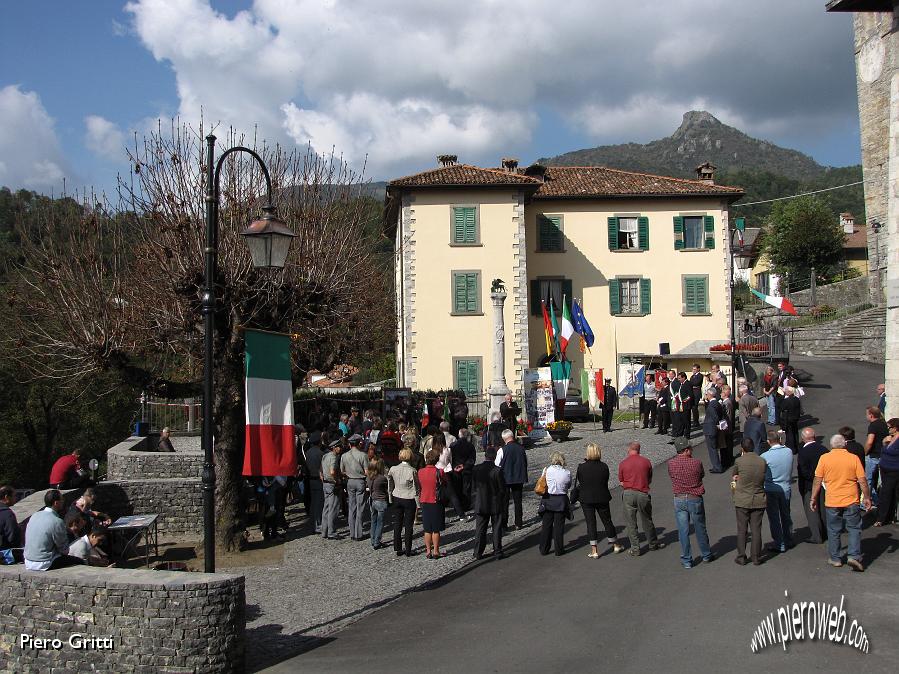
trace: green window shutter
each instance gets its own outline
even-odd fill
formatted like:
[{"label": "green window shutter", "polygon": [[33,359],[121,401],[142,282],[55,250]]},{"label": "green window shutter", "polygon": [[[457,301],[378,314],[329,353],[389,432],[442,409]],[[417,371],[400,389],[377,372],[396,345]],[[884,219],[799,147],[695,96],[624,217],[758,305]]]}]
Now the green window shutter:
[{"label": "green window shutter", "polygon": [[453,207],[453,242],[459,244],[469,244],[476,243],[476,211],[475,207]]},{"label": "green window shutter", "polygon": [[617,315],[621,313],[620,290],[620,282],[616,279],[609,279],[609,286],[610,314]]},{"label": "green window shutter", "polygon": [[473,273],[465,274],[466,296],[466,306],[465,310],[472,313],[476,312],[478,308],[477,281],[477,274]]},{"label": "green window shutter", "polygon": [[648,217],[638,217],[638,241],[640,250],[645,250],[649,249],[649,222]]},{"label": "green window shutter", "polygon": [[696,313],[708,313],[708,303],[707,280],[706,278],[695,278],[696,298]]},{"label": "green window shutter", "polygon": [[715,224],[713,216],[706,215],[704,218],[705,244],[705,248],[710,249],[715,249]]},{"label": "green window shutter", "polygon": [[682,216],[674,216],[673,220],[674,238],[674,245],[675,249],[682,249],[685,247],[684,238],[684,221]]},{"label": "green window shutter", "polygon": [[[562,291],[564,300],[570,305],[572,299],[573,289],[573,285],[572,280],[568,279],[564,279],[562,282]],[[562,316],[559,316],[560,321]]]},{"label": "green window shutter", "polygon": [[463,391],[468,396],[473,396],[479,393],[479,361],[475,360],[460,359],[456,361],[455,374],[455,388]]},{"label": "green window shutter", "polygon": [[542,310],[540,292],[540,283],[537,279],[530,282],[530,314],[536,316],[542,316]]},{"label": "green window shutter", "polygon": [[561,229],[561,216],[549,216],[541,215],[539,218],[539,251],[559,251],[563,250],[563,237]]},{"label": "green window shutter", "polygon": [[684,281],[684,313],[688,314],[697,313],[696,296],[696,279],[692,278],[686,278]]},{"label": "green window shutter", "polygon": [[465,274],[453,274],[453,294],[454,300],[453,313],[464,313],[466,304],[466,293]]},{"label": "green window shutter", "polygon": [[619,226],[617,217],[610,216],[608,219],[608,244],[610,250],[616,250],[619,248],[618,241]]},{"label": "green window shutter", "polygon": [[640,297],[641,313],[646,314],[651,313],[651,280],[647,278],[641,278],[639,282]]}]

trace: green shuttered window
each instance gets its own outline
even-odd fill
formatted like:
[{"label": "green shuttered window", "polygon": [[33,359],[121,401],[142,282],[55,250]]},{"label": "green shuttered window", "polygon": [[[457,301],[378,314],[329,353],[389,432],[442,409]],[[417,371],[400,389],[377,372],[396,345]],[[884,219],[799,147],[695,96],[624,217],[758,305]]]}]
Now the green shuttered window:
[{"label": "green shuttered window", "polygon": [[710,249],[715,249],[715,225],[713,216],[706,215],[704,216],[705,248]]},{"label": "green shuttered window", "polygon": [[637,217],[631,216],[611,216],[607,218],[608,234],[608,244],[610,250],[649,250],[649,217],[641,216]]},{"label": "green shuttered window", "polygon": [[708,276],[683,276],[683,314],[709,314],[708,299]]},{"label": "green shuttered window", "polygon": [[674,249],[682,250],[715,249],[715,221],[714,216],[706,215],[704,216],[674,216],[673,220],[674,242]]},{"label": "green shuttered window", "polygon": [[481,384],[481,358],[456,358],[454,361],[454,388],[458,390],[462,390],[469,398],[480,394]]},{"label": "green shuttered window", "polygon": [[684,240],[684,220],[682,216],[674,216],[673,220],[674,240],[674,247],[678,250],[684,249],[685,245]]},{"label": "green shuttered window", "polygon": [[452,208],[452,242],[455,244],[478,244],[477,218],[477,210],[475,206],[456,206]]},{"label": "green shuttered window", "polygon": [[560,252],[564,250],[563,223],[562,215],[538,215],[538,252]]},{"label": "green shuttered window", "polygon": [[458,314],[471,314],[480,312],[480,272],[453,272],[453,287],[452,291],[453,303],[453,313]]},{"label": "green shuttered window", "polygon": [[651,313],[651,279],[637,277],[635,278],[617,278],[609,280],[610,313],[614,315],[629,316],[641,316]]}]

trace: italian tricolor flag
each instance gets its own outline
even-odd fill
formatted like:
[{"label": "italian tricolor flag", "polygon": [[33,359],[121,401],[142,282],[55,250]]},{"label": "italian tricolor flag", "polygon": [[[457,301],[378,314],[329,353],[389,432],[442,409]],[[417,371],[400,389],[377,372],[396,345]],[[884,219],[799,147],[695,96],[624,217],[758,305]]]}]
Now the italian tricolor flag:
[{"label": "italian tricolor flag", "polygon": [[293,392],[290,359],[290,337],[286,335],[247,330],[245,334],[245,365],[246,369],[245,394],[246,427],[243,476],[291,476],[295,474],[297,465],[294,441],[293,410]]},{"label": "italian tricolor flag", "polygon": [[567,299],[563,296],[562,318],[560,328],[560,348],[563,354],[564,354],[571,337],[575,331],[572,323],[570,311],[569,311]]},{"label": "italian tricolor flag", "polygon": [[786,298],[766,295],[754,289],[750,288],[751,292],[766,303],[790,314],[797,315],[796,309],[795,308],[791,301]]}]

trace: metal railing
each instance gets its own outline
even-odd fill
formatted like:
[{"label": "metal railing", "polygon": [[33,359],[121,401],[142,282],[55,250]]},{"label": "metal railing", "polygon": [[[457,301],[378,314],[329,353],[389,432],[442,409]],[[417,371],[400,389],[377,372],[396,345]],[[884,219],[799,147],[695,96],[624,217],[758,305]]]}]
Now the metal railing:
[{"label": "metal railing", "polygon": [[827,305],[822,305],[818,307],[814,307],[808,314],[801,316],[785,320],[783,324],[789,328],[800,328],[828,323],[835,320],[853,315],[877,306],[869,302],[866,302],[846,307],[834,307]]},{"label": "metal railing", "polygon": [[140,408],[138,420],[148,424],[147,430],[152,433],[158,432],[165,428],[169,428],[171,432],[182,433],[199,432],[202,426],[202,398],[180,399],[165,399],[146,395],[139,398]]},{"label": "metal railing", "polygon": [[751,359],[767,359],[786,358],[789,354],[789,342],[786,330],[774,330],[770,329],[761,331],[751,330],[747,331],[742,328],[738,328],[736,341],[738,345],[745,345],[750,348],[738,349],[739,353]]}]

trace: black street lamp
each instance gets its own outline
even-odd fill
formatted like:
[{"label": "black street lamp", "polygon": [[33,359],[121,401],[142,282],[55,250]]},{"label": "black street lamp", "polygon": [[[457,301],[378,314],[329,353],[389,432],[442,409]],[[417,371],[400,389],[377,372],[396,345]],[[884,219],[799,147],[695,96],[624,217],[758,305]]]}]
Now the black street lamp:
[{"label": "black street lamp", "polygon": [[[735,303],[735,293],[736,287],[734,270],[738,262],[741,269],[747,268],[749,260],[749,253],[744,248],[742,233],[745,231],[745,218],[737,218],[729,232],[728,245],[730,276],[730,309],[731,393],[730,398],[731,402],[729,424],[732,439],[734,435],[736,416],[737,370]],[[734,238],[738,238],[739,243],[735,244]],[[731,444],[730,451],[733,456],[733,448]]]},{"label": "black street lamp", "polygon": [[259,155],[248,147],[236,146],[224,151],[216,164],[214,154],[216,137],[210,133],[206,138],[207,147],[206,224],[205,271],[205,286],[202,298],[202,312],[204,316],[204,371],[202,412],[203,420],[201,441],[204,454],[204,463],[202,472],[204,525],[204,570],[208,573],[215,572],[215,513],[214,509],[215,475],[213,447],[213,377],[215,310],[215,284],[216,280],[219,208],[219,181],[223,160],[232,153],[246,152],[257,161],[265,178],[267,190],[267,201],[262,218],[251,223],[242,234],[250,250],[253,266],[257,268],[274,269],[283,268],[294,233],[276,217],[272,201],[272,185],[268,169]]}]

